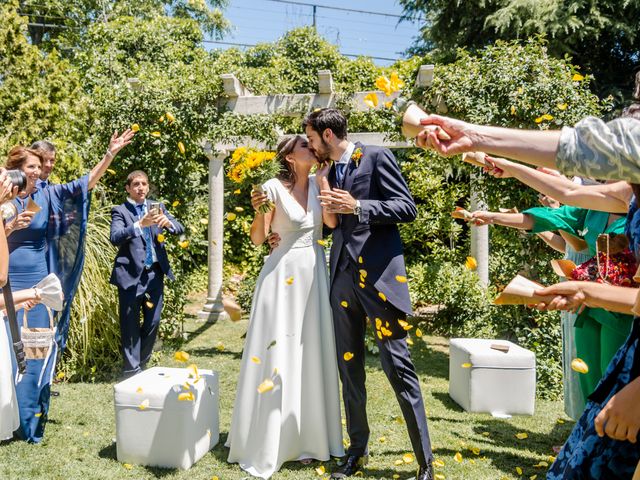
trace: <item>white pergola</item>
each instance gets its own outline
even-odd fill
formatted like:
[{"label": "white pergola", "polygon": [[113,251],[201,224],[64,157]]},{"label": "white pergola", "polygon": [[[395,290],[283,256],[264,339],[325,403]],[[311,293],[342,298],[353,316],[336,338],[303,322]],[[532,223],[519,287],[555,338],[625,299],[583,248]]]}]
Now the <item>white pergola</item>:
[{"label": "white pergola", "polygon": [[[208,292],[205,304],[198,314],[202,320],[213,323],[222,318],[228,318],[222,303],[223,269],[224,181],[224,172],[223,163],[230,153],[239,147],[249,145],[257,149],[273,148],[273,146],[245,137],[238,137],[231,141],[219,142],[206,141],[203,146],[205,153],[209,160],[209,193]],[[318,92],[306,94],[253,95],[233,74],[221,74],[225,97],[221,102],[221,106],[238,115],[273,114],[300,116],[302,112],[309,112],[318,108],[335,107],[337,99],[333,84],[332,73],[327,70],[318,71]],[[488,227],[471,227],[472,239],[472,255],[477,259],[478,265],[477,273],[484,283],[488,284]],[[414,144],[403,141],[391,141],[383,131],[372,133],[350,133],[348,137],[350,141],[396,149],[401,148],[412,148]],[[364,98],[372,92],[378,96],[380,108],[388,99],[382,91],[356,92],[351,98],[355,111],[365,111],[371,108],[364,103]],[[433,65],[421,65],[415,81],[417,86],[428,87],[432,83],[434,69]],[[472,209],[482,208],[478,196],[472,192]]]}]

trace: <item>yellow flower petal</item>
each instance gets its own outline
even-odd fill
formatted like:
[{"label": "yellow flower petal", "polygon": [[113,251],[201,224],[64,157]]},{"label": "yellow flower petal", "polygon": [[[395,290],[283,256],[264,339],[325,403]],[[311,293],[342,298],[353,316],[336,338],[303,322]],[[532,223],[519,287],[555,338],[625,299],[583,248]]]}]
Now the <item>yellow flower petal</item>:
[{"label": "yellow flower petal", "polygon": [[178,397],[178,401],[194,401],[195,399],[194,393],[190,391],[188,392],[184,392],[179,394]]},{"label": "yellow flower petal", "polygon": [[260,358],[256,356],[252,356],[251,359],[251,361],[255,364],[261,364],[261,360]]},{"label": "yellow flower petal", "polygon": [[39,418],[43,415],[41,414],[43,413],[39,412],[35,414],[34,413],[34,417]]},{"label": "yellow flower petal", "polygon": [[587,364],[583,360],[579,358],[576,358],[572,360],[571,364],[571,368],[575,371],[579,373],[585,374],[589,372],[589,368]]},{"label": "yellow flower petal", "polygon": [[522,469],[520,468],[522,467],[515,467],[516,473],[521,476],[523,473]]},{"label": "yellow flower petal", "polygon": [[349,307],[348,306],[348,302],[344,301],[341,301],[340,305],[345,308]]},{"label": "yellow flower petal", "polygon": [[179,202],[181,201],[177,200],[172,203],[172,207],[176,207],[181,203]]},{"label": "yellow flower petal", "polygon": [[385,102],[384,104],[385,108],[391,108],[393,104],[391,103],[393,102],[388,101],[390,102]]},{"label": "yellow flower petal", "polygon": [[557,108],[562,111],[566,110],[568,106],[567,103],[563,103],[561,104],[557,104]]},{"label": "yellow flower petal", "polygon": [[581,75],[577,73],[575,73],[572,77],[572,81],[580,81],[584,80],[584,76]]},{"label": "yellow flower petal", "polygon": [[394,463],[396,465],[402,465],[404,463],[402,459],[397,459],[399,460],[395,460]]},{"label": "yellow flower petal", "polygon": [[274,388],[274,384],[272,380],[270,379],[265,379],[258,387],[257,389],[258,393],[262,394],[272,390]]},{"label": "yellow flower petal", "polygon": [[346,361],[350,361],[354,356],[355,355],[351,352],[345,352],[343,356],[344,360]]},{"label": "yellow flower petal", "polygon": [[379,437],[378,441],[381,443],[387,442],[386,441],[386,437],[382,436],[383,437]]},{"label": "yellow flower petal", "polygon": [[364,289],[365,288],[365,284],[361,282],[359,283],[359,287]]},{"label": "yellow flower petal", "polygon": [[185,240],[178,242],[178,244],[181,248],[185,249],[189,246],[189,242],[188,240]]},{"label": "yellow flower petal", "polygon": [[360,269],[359,272],[360,276],[364,278],[368,277],[367,276],[367,271],[363,269]]},{"label": "yellow flower petal", "polygon": [[407,336],[406,339],[407,344],[410,345],[414,345],[414,343],[412,339],[410,338],[412,337]]},{"label": "yellow flower petal", "polygon": [[165,116],[163,115],[158,118],[158,122],[160,123],[164,122],[165,118]]},{"label": "yellow flower petal", "polygon": [[445,466],[445,462],[444,461],[440,459],[437,459],[433,461],[433,465],[436,467],[440,468]]},{"label": "yellow flower petal", "polygon": [[387,300],[386,295],[384,293],[380,292],[378,292],[378,294],[379,298],[380,298],[384,301],[386,302]]},{"label": "yellow flower petal", "polygon": [[[383,339],[381,331],[377,331],[377,337],[381,340]],[[407,343],[409,343],[409,340],[407,340]]]},{"label": "yellow flower petal", "polygon": [[540,117],[544,120],[549,121],[553,120],[554,117],[552,115],[548,114],[545,114]]},{"label": "yellow flower petal", "polygon": [[537,478],[537,474],[535,474],[531,476],[530,475],[529,480],[536,480]]},{"label": "yellow flower petal", "polygon": [[462,368],[471,368],[473,364],[466,362],[461,365]]},{"label": "yellow flower petal", "polygon": [[376,329],[380,329],[382,325],[382,320],[379,318],[375,318],[375,325]]},{"label": "yellow flower petal", "polygon": [[237,195],[241,193],[241,189],[235,189],[233,193]]},{"label": "yellow flower petal", "polygon": [[154,304],[150,301],[146,301],[145,303],[146,307],[150,309],[153,308]]},{"label": "yellow flower petal", "polygon": [[196,381],[200,378],[198,370],[196,365],[194,364],[190,364],[187,368],[189,372],[189,378],[193,378],[197,380]]},{"label": "yellow flower petal", "polygon": [[528,434],[524,432],[519,433],[515,434],[516,438],[517,438],[521,440],[526,439],[528,438]]},{"label": "yellow flower petal", "polygon": [[562,419],[557,419],[557,423],[559,424],[563,424],[566,422]]},{"label": "yellow flower petal", "polygon": [[138,407],[140,410],[144,410],[149,407],[150,402],[149,399],[144,399],[138,406]]},{"label": "yellow flower petal", "polygon": [[398,275],[396,275],[395,278],[399,283],[406,283],[407,281],[407,280],[406,276]]},{"label": "yellow flower petal", "polygon": [[363,264],[363,260],[362,256],[359,256],[358,258],[358,262],[359,264]]},{"label": "yellow flower petal", "polygon": [[409,323],[407,321],[399,319],[398,322],[398,323],[402,328],[406,330],[409,325]]},{"label": "yellow flower petal", "polygon": [[157,236],[157,240],[160,244],[161,243],[165,242],[166,238],[164,234],[160,233]]},{"label": "yellow flower petal", "polygon": [[405,464],[406,463],[412,463],[414,460],[414,458],[412,454],[408,453],[406,454],[404,454],[402,458]]},{"label": "yellow flower petal", "polygon": [[149,134],[152,136],[158,138],[161,136],[161,132],[157,131],[154,131]]},{"label": "yellow flower petal", "polygon": [[436,473],[434,477],[437,480],[444,480],[446,479],[445,475],[444,475],[440,473]]},{"label": "yellow flower petal", "polygon": [[471,449],[472,453],[476,455],[480,455],[480,449],[476,447],[472,447]]},{"label": "yellow flower petal", "polygon": [[180,141],[179,143],[178,141],[178,148],[181,154],[184,155],[186,151],[184,143]]},{"label": "yellow flower petal", "polygon": [[475,258],[471,256],[468,256],[466,259],[465,263],[465,267],[469,270],[473,271],[477,269],[477,262]]},{"label": "yellow flower petal", "polygon": [[322,465],[318,467],[315,470],[317,474],[317,475],[321,476],[321,475],[325,474],[326,470],[324,466]]},{"label": "yellow flower petal", "polygon": [[511,115],[515,115],[516,113],[516,107],[512,105],[510,108],[510,111]]},{"label": "yellow flower petal", "polygon": [[198,221],[202,224],[205,225],[207,225],[209,221],[208,218],[202,218]]},{"label": "yellow flower petal", "polygon": [[542,117],[538,117],[533,121],[536,121],[534,122],[538,124],[541,123],[543,121]]},{"label": "yellow flower petal", "polygon": [[371,92],[364,97],[363,102],[368,106],[371,108],[374,108],[378,106],[379,102],[378,97],[375,93]]},{"label": "yellow flower petal", "polygon": [[175,121],[175,117],[170,113],[168,111],[165,115],[167,120],[172,123],[173,122]]},{"label": "yellow flower petal", "polygon": [[116,171],[110,168],[106,169],[106,171],[110,174],[114,176],[116,175]]},{"label": "yellow flower petal", "polygon": [[178,351],[174,353],[174,359],[181,362],[186,362],[189,360],[190,356],[187,352],[182,351]]},{"label": "yellow flower petal", "polygon": [[416,337],[420,338],[422,337],[422,333],[421,329],[417,328],[415,332]]},{"label": "yellow flower petal", "polygon": [[133,132],[138,132],[140,130],[140,126],[136,123],[135,123],[130,126],[132,127],[130,127]]},{"label": "yellow flower petal", "polygon": [[217,351],[221,352],[225,350],[225,347],[223,343],[222,342],[218,342],[218,343],[215,348],[216,348]]},{"label": "yellow flower petal", "polygon": [[459,463],[461,463],[463,459],[462,454],[460,452],[456,452],[456,454],[454,456],[454,460]]},{"label": "yellow flower petal", "polygon": [[482,432],[482,435],[486,437],[489,437],[490,436],[490,432]]},{"label": "yellow flower petal", "polygon": [[141,394],[143,393],[143,391],[142,387],[138,387],[136,391],[136,393]]},{"label": "yellow flower petal", "polygon": [[325,240],[317,240],[317,242],[320,246],[325,247],[326,247],[327,243]]},{"label": "yellow flower petal", "polygon": [[229,221],[234,221],[237,217],[236,213],[230,212],[228,214],[227,212],[226,219]]},{"label": "yellow flower petal", "polygon": [[125,469],[131,470],[133,467],[133,465],[126,463],[124,463],[123,466]]},{"label": "yellow flower petal", "polygon": [[57,380],[61,380],[65,378],[65,372],[61,371],[57,373],[56,378]]},{"label": "yellow flower petal", "polygon": [[287,286],[288,285],[292,285],[292,284],[294,280],[293,276],[292,276],[286,279]]},{"label": "yellow flower petal", "polygon": [[242,207],[241,207],[238,206],[233,209],[237,212],[244,212],[244,208]]}]

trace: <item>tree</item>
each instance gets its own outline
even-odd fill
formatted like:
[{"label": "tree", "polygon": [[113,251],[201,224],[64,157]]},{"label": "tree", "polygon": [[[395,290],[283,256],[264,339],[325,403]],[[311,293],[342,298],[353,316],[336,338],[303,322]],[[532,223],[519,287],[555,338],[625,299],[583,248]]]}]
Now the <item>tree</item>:
[{"label": "tree", "polygon": [[497,39],[510,40],[520,40],[543,34],[547,40],[549,53],[559,58],[570,55],[573,61],[594,75],[594,88],[602,96],[610,93],[620,97],[630,97],[634,70],[639,65],[640,45],[637,22],[640,17],[640,2],[625,0],[578,0],[569,2],[561,0],[477,0],[449,2],[442,0],[400,0],[406,18],[421,14],[428,18],[421,30],[422,35],[412,48],[413,52],[435,51],[443,58],[451,59],[458,47],[475,49],[491,44]]}]

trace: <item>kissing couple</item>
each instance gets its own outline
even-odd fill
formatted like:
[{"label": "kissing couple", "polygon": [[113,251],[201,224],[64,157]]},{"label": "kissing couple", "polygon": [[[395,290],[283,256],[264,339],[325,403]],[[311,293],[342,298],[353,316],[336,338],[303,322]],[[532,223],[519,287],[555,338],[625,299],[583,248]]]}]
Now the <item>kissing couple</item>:
[{"label": "kissing couple", "polygon": [[[398,223],[414,221],[417,209],[393,154],[386,148],[351,143],[347,137],[347,120],[339,110],[326,108],[312,112],[302,121],[307,139],[299,135],[284,139],[277,147],[276,161],[280,161],[280,173],[262,186],[265,193],[253,191],[251,201],[256,213],[249,235],[256,246],[268,239],[272,249],[257,279],[227,445],[230,449],[228,458],[253,476],[268,479],[287,461],[325,461],[332,457],[344,457],[332,480],[352,476],[367,462],[370,431],[366,411],[365,360],[365,336],[367,327],[375,329],[381,364],[399,403],[418,465],[417,480],[432,480],[432,453],[424,406],[418,378],[407,345],[406,316],[412,312]],[[345,457],[339,400],[338,373],[341,381],[349,444]],[[323,233],[331,230],[330,278],[326,266]],[[260,207],[271,200],[276,207],[265,214]],[[316,165],[316,174],[309,174]]]}]

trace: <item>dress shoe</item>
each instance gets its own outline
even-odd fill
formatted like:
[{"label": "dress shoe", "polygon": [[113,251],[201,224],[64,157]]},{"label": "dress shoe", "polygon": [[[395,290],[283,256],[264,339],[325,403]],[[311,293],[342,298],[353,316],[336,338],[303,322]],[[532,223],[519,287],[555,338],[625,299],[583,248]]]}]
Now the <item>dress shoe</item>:
[{"label": "dress shoe", "polygon": [[432,463],[428,462],[427,466],[422,466],[420,467],[416,476],[416,480],[434,480],[434,476]]},{"label": "dress shoe", "polygon": [[368,456],[358,456],[349,454],[339,470],[331,475],[330,479],[340,479],[348,477],[354,475],[360,468],[368,463]]}]

